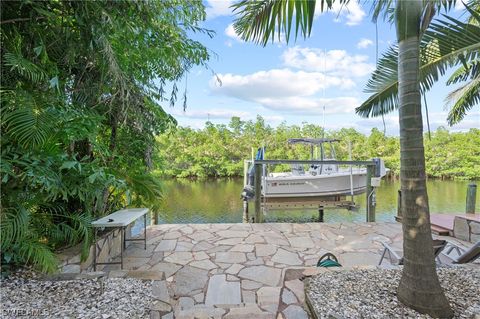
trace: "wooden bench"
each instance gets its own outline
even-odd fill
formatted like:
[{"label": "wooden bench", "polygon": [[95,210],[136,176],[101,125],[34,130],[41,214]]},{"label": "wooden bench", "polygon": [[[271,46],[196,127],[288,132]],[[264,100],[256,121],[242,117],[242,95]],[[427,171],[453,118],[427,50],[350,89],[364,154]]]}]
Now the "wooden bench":
[{"label": "wooden bench", "polygon": [[[109,215],[103,217],[95,221],[91,224],[94,229],[94,256],[93,267],[96,272],[96,265],[120,264],[123,270],[123,252],[126,247],[126,241],[144,241],[144,248],[146,251],[146,238],[147,240],[146,231],[147,219],[146,217],[149,210],[146,208],[134,208],[130,209],[125,209],[117,211]],[[121,235],[120,255],[121,259],[120,262],[97,262],[97,235],[98,229],[104,229],[106,228],[119,228]],[[126,228],[143,215],[144,221],[144,238],[126,238],[125,233]]]}]

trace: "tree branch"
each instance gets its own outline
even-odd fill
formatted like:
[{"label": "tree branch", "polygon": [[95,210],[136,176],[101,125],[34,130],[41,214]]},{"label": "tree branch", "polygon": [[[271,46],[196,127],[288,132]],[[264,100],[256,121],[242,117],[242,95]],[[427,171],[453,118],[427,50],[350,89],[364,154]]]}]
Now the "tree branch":
[{"label": "tree branch", "polygon": [[[22,22],[31,20],[31,18],[14,18],[16,19],[12,19],[1,21],[0,20],[0,25],[11,23]],[[44,19],[46,17],[37,17],[36,20]]]}]

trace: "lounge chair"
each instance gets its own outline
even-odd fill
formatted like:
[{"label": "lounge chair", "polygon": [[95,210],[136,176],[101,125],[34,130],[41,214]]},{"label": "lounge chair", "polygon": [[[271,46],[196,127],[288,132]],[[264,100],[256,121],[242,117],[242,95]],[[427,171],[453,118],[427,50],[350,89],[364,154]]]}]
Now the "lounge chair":
[{"label": "lounge chair", "polygon": [[[404,259],[403,261],[403,256],[401,256],[402,252],[394,250],[393,248],[386,243],[383,242],[382,244],[384,248],[381,258],[379,262],[379,265],[381,265],[383,261],[387,254],[388,254],[390,262],[393,265],[403,265]],[[444,248],[446,247],[448,242],[444,240],[433,240],[434,255],[437,261],[440,263],[439,255]],[[394,263],[394,261],[395,260],[398,262]]]},{"label": "lounge chair", "polygon": [[[444,251],[440,257],[441,260],[446,258],[448,263],[457,264],[461,264],[470,263],[474,261],[480,257],[480,241],[479,241],[471,247],[469,249],[465,250],[453,244],[449,243]],[[454,249],[457,253],[457,257],[450,256]]]}]

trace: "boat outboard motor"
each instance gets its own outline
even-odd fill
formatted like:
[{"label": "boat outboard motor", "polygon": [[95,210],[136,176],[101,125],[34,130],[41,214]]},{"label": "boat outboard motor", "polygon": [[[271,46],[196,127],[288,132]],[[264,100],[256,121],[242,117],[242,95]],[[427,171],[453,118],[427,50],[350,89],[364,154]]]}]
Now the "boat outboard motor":
[{"label": "boat outboard motor", "polygon": [[[253,163],[252,164],[248,170],[247,175],[247,184],[244,188],[241,194],[241,197],[245,199],[249,199],[254,197],[254,189],[255,169]],[[263,160],[264,156],[265,148],[258,148],[255,160]]]},{"label": "boat outboard motor", "polygon": [[373,158],[373,162],[375,163],[375,168],[374,177],[382,177],[386,175],[386,171],[384,162],[382,159],[378,158]]}]

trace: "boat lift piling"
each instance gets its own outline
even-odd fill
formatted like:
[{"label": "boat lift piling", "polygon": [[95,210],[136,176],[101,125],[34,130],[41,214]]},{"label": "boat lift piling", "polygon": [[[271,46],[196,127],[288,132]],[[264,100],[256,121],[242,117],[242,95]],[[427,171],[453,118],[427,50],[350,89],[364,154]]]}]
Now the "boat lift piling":
[{"label": "boat lift piling", "polygon": [[[262,208],[262,197],[261,186],[265,176],[265,166],[279,164],[301,165],[305,164],[314,165],[327,165],[331,164],[336,165],[366,166],[367,170],[366,179],[367,177],[366,188],[366,222],[375,222],[375,187],[378,187],[379,179],[371,180],[375,173],[376,163],[373,161],[361,161],[315,160],[253,160],[254,170],[254,195],[253,199],[255,208],[254,212],[254,216],[251,221],[255,223],[263,223],[263,211],[266,205]],[[280,200],[274,204],[279,208],[283,205],[287,208],[303,208],[307,207],[312,208],[313,205],[317,205],[319,216],[319,221],[323,223],[324,208],[329,206],[338,207],[351,206],[353,202],[341,201],[339,196],[331,196],[327,198],[319,197],[304,199],[305,203],[294,202],[286,200]],[[248,220],[248,201],[244,205],[244,220]]]}]

